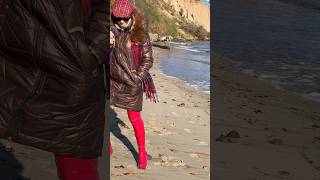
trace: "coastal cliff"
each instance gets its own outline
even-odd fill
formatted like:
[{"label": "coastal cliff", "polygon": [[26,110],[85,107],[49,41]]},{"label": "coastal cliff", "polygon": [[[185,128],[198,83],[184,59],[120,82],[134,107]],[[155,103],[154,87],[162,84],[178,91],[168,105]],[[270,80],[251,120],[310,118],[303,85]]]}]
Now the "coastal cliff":
[{"label": "coastal cliff", "polygon": [[165,2],[173,7],[175,11],[174,15],[179,17],[179,16],[186,19],[187,20],[202,26],[204,27],[206,31],[210,32],[210,9],[209,5],[197,0],[164,0],[164,2]]},{"label": "coastal cliff", "polygon": [[160,36],[171,36],[176,39],[185,40],[206,40],[210,39],[209,35],[210,29],[210,5],[199,0],[142,0],[140,1],[136,1],[136,5],[144,14],[147,20],[150,32],[157,34]]}]

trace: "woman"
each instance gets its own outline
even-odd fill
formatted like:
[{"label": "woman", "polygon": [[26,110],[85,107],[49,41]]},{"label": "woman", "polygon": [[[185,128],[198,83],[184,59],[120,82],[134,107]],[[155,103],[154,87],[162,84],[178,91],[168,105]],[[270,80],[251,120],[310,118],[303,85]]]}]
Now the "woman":
[{"label": "woman", "polygon": [[133,6],[132,2],[129,0],[115,0],[112,11],[112,15],[111,19],[113,24],[112,30],[115,35],[114,49],[110,63],[110,99],[111,105],[127,110],[129,119],[134,129],[135,134],[138,146],[139,155],[138,160],[138,168],[142,169],[146,169],[147,163],[147,154],[145,146],[145,134],[144,125],[140,113],[142,109],[143,96],[143,92],[146,91],[146,96],[156,102],[155,89],[151,77],[148,72],[152,66],[153,62],[151,43],[148,34],[144,25],[144,18]]},{"label": "woman", "polygon": [[108,19],[107,0],[64,0],[10,1],[0,1],[0,109],[0,138],[12,137],[13,141],[54,153],[60,180],[98,180],[97,159],[101,154],[104,136],[104,113],[105,107],[103,81],[104,77],[102,65],[105,61],[105,52],[109,50],[106,46],[108,38]]}]

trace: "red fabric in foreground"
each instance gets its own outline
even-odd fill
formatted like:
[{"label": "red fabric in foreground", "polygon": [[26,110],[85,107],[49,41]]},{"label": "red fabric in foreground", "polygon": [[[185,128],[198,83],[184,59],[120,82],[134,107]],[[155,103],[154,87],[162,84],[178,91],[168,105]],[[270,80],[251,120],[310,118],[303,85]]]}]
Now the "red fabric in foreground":
[{"label": "red fabric in foreground", "polygon": [[86,15],[87,16],[91,13],[92,7],[92,0],[81,0],[82,2],[82,6],[84,10],[84,12]]},{"label": "red fabric in foreground", "polygon": [[97,158],[93,159],[83,159],[67,156],[65,156],[55,155],[55,158],[57,167],[58,175],[61,180],[99,180],[98,170],[97,169],[98,163]]}]

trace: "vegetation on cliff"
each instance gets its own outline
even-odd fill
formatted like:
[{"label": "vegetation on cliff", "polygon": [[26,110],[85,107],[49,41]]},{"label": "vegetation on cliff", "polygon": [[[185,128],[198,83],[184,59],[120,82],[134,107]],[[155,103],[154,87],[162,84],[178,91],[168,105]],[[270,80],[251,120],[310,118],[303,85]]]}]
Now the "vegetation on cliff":
[{"label": "vegetation on cliff", "polygon": [[[146,19],[148,28],[151,33],[157,34],[160,36],[171,36],[175,39],[182,40],[205,40],[209,39],[209,34],[204,27],[194,22],[188,20],[184,15],[183,9],[176,11],[173,6],[167,3],[163,0],[135,0],[136,6],[144,15]],[[113,4],[114,0],[111,0],[111,4]]]},{"label": "vegetation on cliff", "polygon": [[153,33],[159,34],[160,36],[169,35],[176,39],[185,40],[206,40],[209,38],[209,34],[204,27],[188,20],[183,15],[183,8],[178,12],[169,4],[162,0],[140,0],[136,1],[137,5],[144,14],[148,23],[149,30]]}]

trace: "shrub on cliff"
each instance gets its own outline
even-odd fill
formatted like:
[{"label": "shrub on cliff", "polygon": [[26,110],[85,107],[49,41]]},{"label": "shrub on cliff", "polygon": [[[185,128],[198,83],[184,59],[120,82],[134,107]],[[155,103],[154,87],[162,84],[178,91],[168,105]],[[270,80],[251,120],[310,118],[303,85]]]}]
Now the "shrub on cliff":
[{"label": "shrub on cliff", "polygon": [[148,24],[148,27],[151,32],[156,33],[160,35],[170,35],[174,37],[178,36],[178,30],[177,32],[178,27],[173,19],[171,19],[162,13],[159,9],[156,2],[154,1],[150,2],[145,0],[141,0],[139,4],[140,7],[143,12]]},{"label": "shrub on cliff", "polygon": [[200,40],[206,40],[208,38],[209,34],[205,29],[203,26],[197,25],[193,23],[187,22],[186,22],[182,24],[181,25],[180,27],[185,31],[191,34],[196,37]]}]

